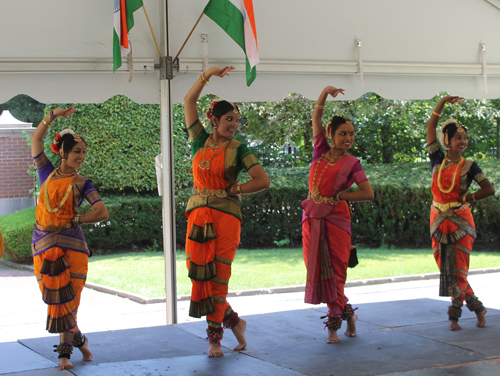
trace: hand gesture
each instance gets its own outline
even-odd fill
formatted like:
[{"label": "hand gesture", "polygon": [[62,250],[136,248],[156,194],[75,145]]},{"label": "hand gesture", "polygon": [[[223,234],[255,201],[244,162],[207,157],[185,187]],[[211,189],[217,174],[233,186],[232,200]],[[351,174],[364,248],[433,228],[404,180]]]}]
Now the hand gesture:
[{"label": "hand gesture", "polygon": [[238,179],[238,181],[228,189],[229,193],[234,196],[236,196],[240,201],[242,200],[241,195],[242,194],[237,193],[237,187],[239,184],[241,180],[242,179]]},{"label": "hand gesture", "polygon": [[345,89],[340,88],[338,89],[332,86],[327,86],[324,90],[326,93],[330,95],[334,98],[340,93],[340,94],[345,95],[344,93]]},{"label": "hand gesture", "polygon": [[54,116],[66,118],[70,116],[77,111],[74,106],[70,108],[64,109],[58,108],[54,109],[53,112]]},{"label": "hand gesture", "polygon": [[[216,76],[222,78],[227,75],[228,76],[229,75],[228,72],[235,69],[235,67],[231,66],[227,66],[223,68],[217,67],[214,66],[214,67],[209,68],[207,71],[207,75],[212,76]],[[210,77],[206,77],[207,79]]]},{"label": "hand gesture", "polygon": [[453,105],[456,103],[460,103],[461,104],[464,99],[464,97],[456,96],[446,96],[442,98],[442,101],[445,103],[449,103]]}]

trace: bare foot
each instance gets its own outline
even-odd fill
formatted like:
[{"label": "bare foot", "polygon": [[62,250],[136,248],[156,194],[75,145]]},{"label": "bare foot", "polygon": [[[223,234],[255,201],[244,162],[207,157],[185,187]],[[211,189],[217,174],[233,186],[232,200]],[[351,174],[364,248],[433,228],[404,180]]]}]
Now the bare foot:
[{"label": "bare foot", "polygon": [[349,337],[355,337],[356,335],[356,322],[358,318],[357,314],[354,313],[352,317],[348,320],[347,321],[347,328],[344,334]]},{"label": "bare foot", "polygon": [[336,330],[330,330],[329,328],[328,332],[328,336],[327,343],[329,344],[338,343],[340,342],[340,338],[338,335]]},{"label": "bare foot", "polygon": [[59,360],[60,370],[64,370],[73,368],[73,366],[69,359],[67,358],[60,358]]},{"label": "bare foot", "polygon": [[484,327],[486,321],[485,318],[485,314],[487,313],[487,309],[485,308],[482,312],[476,313],[477,318],[478,320],[476,324],[477,327]]},{"label": "bare foot", "polygon": [[246,324],[246,320],[240,318],[240,320],[237,325],[232,328],[232,331],[236,338],[239,344],[234,349],[235,351],[239,351],[244,350],[247,344],[246,338],[245,336]]},{"label": "bare foot", "polygon": [[85,337],[85,343],[79,349],[81,352],[83,356],[83,361],[89,361],[92,359],[93,355],[88,346],[88,337]]},{"label": "bare foot", "polygon": [[219,357],[224,355],[218,340],[214,340],[216,341],[209,341],[209,345],[208,354],[209,357]]},{"label": "bare foot", "polygon": [[449,320],[450,324],[450,330],[453,331],[457,331],[461,330],[461,326],[457,323],[459,322],[455,320]]}]

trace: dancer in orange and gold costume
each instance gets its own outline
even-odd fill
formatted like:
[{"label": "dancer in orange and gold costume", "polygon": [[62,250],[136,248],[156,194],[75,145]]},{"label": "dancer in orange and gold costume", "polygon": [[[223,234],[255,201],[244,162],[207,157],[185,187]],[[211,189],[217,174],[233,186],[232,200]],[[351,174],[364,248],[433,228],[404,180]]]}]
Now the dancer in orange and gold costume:
[{"label": "dancer in orange and gold costume", "polygon": [[[216,357],[224,355],[220,343],[223,336],[223,328],[231,329],[239,343],[234,350],[243,350],[246,345],[245,331],[246,321],[240,318],[226,300],[233,259],[240,241],[241,223],[242,218],[239,201],[241,194],[249,194],[265,190],[270,184],[269,179],[255,156],[247,146],[233,138],[239,127],[240,114],[237,105],[224,100],[212,102],[207,115],[210,120],[213,131],[209,134],[198,119],[197,101],[203,89],[214,76],[222,78],[234,67],[211,67],[200,76],[184,99],[185,118],[192,145],[194,190],[186,209],[188,224],[186,244],[187,265],[192,284],[190,316],[196,317],[206,316],[208,324],[209,356]],[[243,184],[239,184],[238,175],[244,168],[252,179]]]},{"label": "dancer in orange and gold costume", "polygon": [[[35,273],[42,295],[43,301],[48,305],[47,330],[51,333],[60,333],[60,343],[54,351],[58,352],[60,369],[69,369],[73,367],[69,359],[74,347],[80,348],[85,362],[91,360],[92,354],[88,346],[88,340],[80,331],[77,324],[77,313],[87,274],[89,251],[80,224],[98,222],[108,218],[107,209],[90,180],[79,175],[77,169],[81,167],[85,159],[87,146],[84,140],[69,128],[58,133],[52,145],[52,150],[60,155],[60,164],[58,168],[54,167],[47,157],[44,151],[43,139],[52,122],[59,117],[67,117],[76,112],[74,108],[62,109],[56,108],[43,118],[32,136],[32,153],[41,184],[39,203],[36,209],[36,222],[32,244],[33,258]],[[92,206],[93,212],[78,217],[77,210],[85,198]]]},{"label": "dancer in orange and gold costume", "polygon": [[[467,279],[469,260],[476,235],[476,230],[471,210],[468,203],[484,199],[494,194],[494,188],[479,167],[476,162],[464,159],[461,154],[466,150],[468,142],[468,130],[452,118],[444,123],[438,135],[436,131],[441,113],[446,103],[455,104],[464,98],[453,96],[445,96],[440,101],[433,112],[427,126],[427,139],[433,177],[432,188],[433,202],[430,219],[432,245],[434,256],[441,273],[439,295],[452,297],[452,304],[448,310],[450,330],[454,331],[462,329],[458,322],[462,312],[461,309],[465,300],[469,310],[475,312],[478,320],[476,325],[480,327],[484,326],[486,309],[475,295]],[[479,190],[473,193],[467,192],[473,180],[480,186]],[[447,152],[442,152],[437,141]]]}]

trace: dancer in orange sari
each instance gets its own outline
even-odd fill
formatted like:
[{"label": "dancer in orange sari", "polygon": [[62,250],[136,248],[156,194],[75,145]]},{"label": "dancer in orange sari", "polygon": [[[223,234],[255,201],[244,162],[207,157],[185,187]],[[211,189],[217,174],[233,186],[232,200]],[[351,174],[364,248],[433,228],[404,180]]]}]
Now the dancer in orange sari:
[{"label": "dancer in orange sari", "polygon": [[[208,134],[198,118],[197,101],[212,76],[225,77],[234,67],[211,67],[200,76],[184,99],[185,118],[192,145],[194,189],[186,209],[188,224],[186,244],[187,265],[192,284],[190,316],[195,317],[207,316],[208,327],[207,331],[209,343],[208,356],[215,357],[224,355],[220,343],[223,336],[223,327],[232,329],[239,344],[233,350],[243,350],[246,345],[245,333],[246,321],[239,318],[226,299],[233,260],[240,241],[241,223],[241,215],[239,201],[240,195],[258,192],[268,188],[270,181],[254,154],[242,143],[233,138],[239,127],[240,114],[236,105],[227,101],[212,102],[208,114],[214,132]],[[238,175],[244,168],[252,179],[242,185],[238,184]]]},{"label": "dancer in orange sari", "polygon": [[[352,337],[356,335],[356,324],[357,316],[344,293],[344,288],[351,249],[351,216],[347,201],[365,201],[373,199],[374,193],[358,159],[346,153],[354,143],[354,128],[351,121],[342,116],[334,116],[324,132],[322,118],[326,100],[329,94],[334,98],[345,90],[328,86],[323,90],[318,99],[312,116],[314,143],[314,154],[310,169],[308,199],[302,202],[303,211],[303,223],[302,227],[304,260],[307,268],[307,276],[305,302],[313,304],[327,303],[329,309],[325,323],[328,328],[328,336],[327,343],[336,343],[341,341],[336,331],[341,327],[342,319],[347,321],[346,336]],[[360,190],[352,193],[347,191],[354,182]],[[327,136],[332,139],[332,146],[328,145]]]},{"label": "dancer in orange sari", "polygon": [[[453,96],[445,96],[440,101],[433,112],[427,126],[427,139],[433,177],[432,187],[433,201],[430,218],[432,245],[435,259],[440,270],[440,296],[451,296],[452,304],[448,310],[450,330],[454,331],[462,329],[458,322],[461,312],[464,300],[469,310],[475,312],[478,320],[476,325],[482,328],[485,324],[485,315],[487,310],[475,295],[467,280],[469,261],[476,232],[474,221],[468,202],[474,202],[488,197],[494,194],[494,188],[476,162],[464,159],[461,154],[466,150],[468,142],[468,131],[454,119],[447,120],[437,136],[436,131],[441,113],[446,103],[454,104],[464,98]],[[473,180],[480,186],[479,190],[471,194],[467,192]],[[447,152],[443,154],[437,140]]]},{"label": "dancer in orange sari", "polygon": [[[109,217],[105,206],[92,184],[90,180],[78,175],[78,170],[85,159],[87,146],[84,140],[68,128],[57,135],[52,146],[53,151],[60,154],[61,162],[59,167],[55,168],[44,153],[43,139],[52,122],[58,117],[69,117],[75,112],[75,108],[63,109],[57,108],[44,117],[32,136],[32,154],[40,179],[41,185],[39,203],[36,209],[36,222],[32,244],[33,257],[35,273],[44,302],[48,305],[47,330],[51,333],[60,333],[60,343],[54,351],[59,353],[60,369],[69,369],[73,367],[69,359],[74,346],[81,350],[84,362],[92,359],[92,353],[88,346],[88,340],[80,331],[77,324],[77,314],[82,290],[85,284],[88,266],[88,257],[89,253],[84,236],[79,224],[99,222]],[[85,198],[92,206],[93,212],[82,216],[77,216],[77,210]]]}]

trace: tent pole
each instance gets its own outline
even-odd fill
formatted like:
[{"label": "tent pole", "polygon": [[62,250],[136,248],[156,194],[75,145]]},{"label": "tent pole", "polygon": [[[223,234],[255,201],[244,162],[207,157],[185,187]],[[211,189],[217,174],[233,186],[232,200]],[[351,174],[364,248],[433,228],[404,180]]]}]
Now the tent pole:
[{"label": "tent pole", "polygon": [[161,54],[162,56],[160,60],[162,67],[160,74],[160,108],[162,171],[162,185],[163,189],[162,198],[163,242],[165,266],[166,317],[168,325],[177,323],[176,268],[175,209],[174,182],[173,131],[172,103],[171,98],[171,80],[173,77],[171,73],[172,65],[168,63],[170,61],[169,52],[169,40],[168,29],[169,25],[168,16],[168,0],[162,0],[160,3],[160,13],[166,16],[160,17],[161,21]]}]

